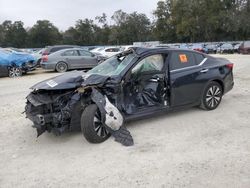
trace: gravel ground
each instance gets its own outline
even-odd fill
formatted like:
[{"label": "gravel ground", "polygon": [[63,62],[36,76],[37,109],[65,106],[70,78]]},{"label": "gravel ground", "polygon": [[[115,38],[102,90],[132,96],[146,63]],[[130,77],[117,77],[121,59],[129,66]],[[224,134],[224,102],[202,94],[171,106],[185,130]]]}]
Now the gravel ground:
[{"label": "gravel ground", "polygon": [[67,133],[57,137],[52,134],[46,133],[37,139],[35,129],[31,128],[32,124],[23,114],[25,102],[25,96],[30,92],[28,88],[37,82],[59,74],[51,72],[36,71],[17,79],[0,78],[0,187],[104,187],[187,187],[250,188],[250,182],[250,56],[242,55],[216,55],[220,57],[225,57],[234,63],[235,86],[233,90],[226,95],[218,109],[209,112],[194,108],[127,124],[136,144],[132,147],[125,147],[115,142],[112,138],[101,144],[96,145],[88,143],[82,136],[80,132]]}]

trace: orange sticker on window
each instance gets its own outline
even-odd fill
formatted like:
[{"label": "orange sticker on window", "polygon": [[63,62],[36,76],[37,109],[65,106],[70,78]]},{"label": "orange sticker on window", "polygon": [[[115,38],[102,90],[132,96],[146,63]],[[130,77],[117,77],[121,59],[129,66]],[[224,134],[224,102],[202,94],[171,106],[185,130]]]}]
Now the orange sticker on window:
[{"label": "orange sticker on window", "polygon": [[187,56],[184,54],[180,54],[179,56],[181,63],[187,63],[188,61]]}]

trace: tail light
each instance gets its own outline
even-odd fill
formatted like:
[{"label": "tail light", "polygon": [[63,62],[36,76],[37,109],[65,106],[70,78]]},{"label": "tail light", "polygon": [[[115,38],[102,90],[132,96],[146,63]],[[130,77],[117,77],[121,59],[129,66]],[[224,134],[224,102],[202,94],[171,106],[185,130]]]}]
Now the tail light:
[{"label": "tail light", "polygon": [[48,60],[48,55],[43,55],[42,58],[42,62],[47,62]]},{"label": "tail light", "polygon": [[233,69],[234,64],[232,63],[228,64],[225,66],[230,69]]}]

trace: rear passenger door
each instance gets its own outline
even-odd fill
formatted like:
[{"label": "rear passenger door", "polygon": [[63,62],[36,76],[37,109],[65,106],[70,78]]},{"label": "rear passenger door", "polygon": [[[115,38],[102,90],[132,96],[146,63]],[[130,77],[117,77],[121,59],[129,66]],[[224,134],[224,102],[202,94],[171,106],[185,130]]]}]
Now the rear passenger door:
[{"label": "rear passenger door", "polygon": [[203,76],[202,65],[206,61],[205,56],[199,53],[188,51],[172,51],[169,62],[170,75],[171,101],[171,106],[177,106],[195,103],[200,101],[200,97],[202,93],[203,86],[206,81]]},{"label": "rear passenger door", "polygon": [[69,68],[71,69],[78,68],[78,65],[80,60],[80,56],[78,54],[77,50],[70,50],[72,49],[65,51],[62,55],[64,59],[64,61],[66,61],[68,65]]},{"label": "rear passenger door", "polygon": [[92,68],[96,66],[98,64],[97,57],[93,54],[92,53],[85,50],[78,50],[80,58],[79,67],[80,68]]}]

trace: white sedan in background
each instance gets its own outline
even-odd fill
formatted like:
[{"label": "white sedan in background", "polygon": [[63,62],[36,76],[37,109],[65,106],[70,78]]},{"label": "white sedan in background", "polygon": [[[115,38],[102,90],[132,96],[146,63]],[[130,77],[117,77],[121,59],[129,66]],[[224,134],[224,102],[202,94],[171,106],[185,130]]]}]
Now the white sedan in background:
[{"label": "white sedan in background", "polygon": [[123,51],[123,49],[119,47],[110,47],[103,49],[97,52],[108,58],[117,54]]}]

